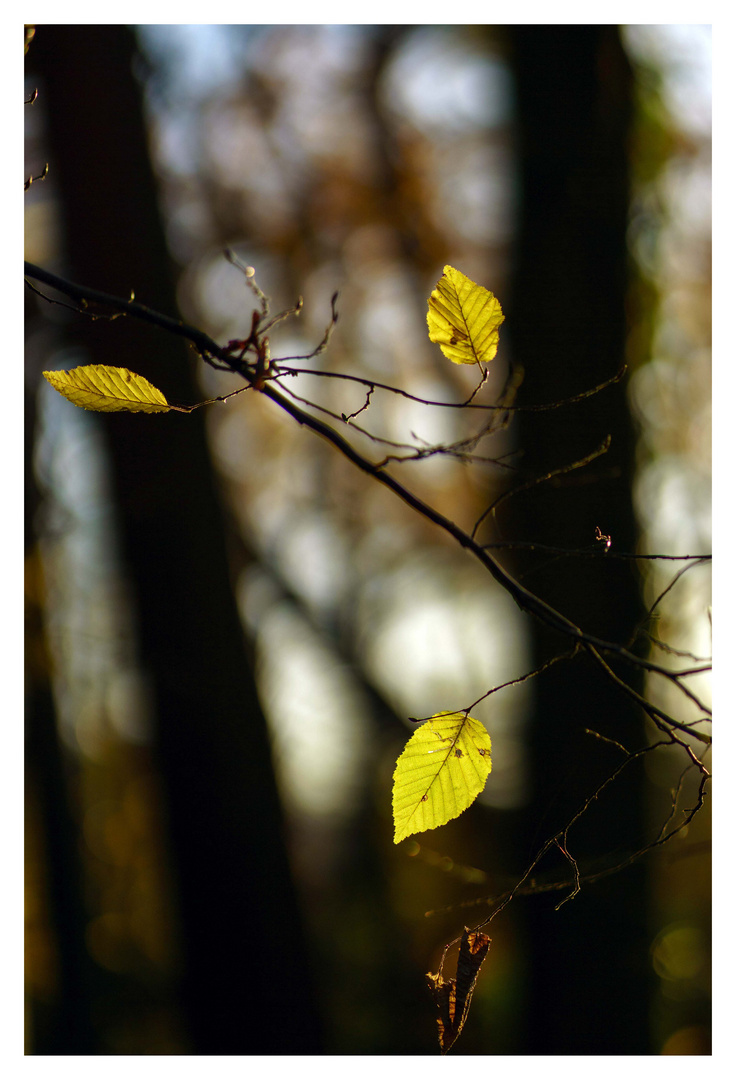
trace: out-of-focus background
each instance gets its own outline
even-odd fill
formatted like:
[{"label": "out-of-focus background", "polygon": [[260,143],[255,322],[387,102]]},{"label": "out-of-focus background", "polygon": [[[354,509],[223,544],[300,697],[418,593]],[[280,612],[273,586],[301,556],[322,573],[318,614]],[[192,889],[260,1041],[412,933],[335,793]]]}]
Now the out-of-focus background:
[{"label": "out-of-focus background", "polygon": [[[142,323],[87,319],[26,294],[26,870],[27,1054],[435,1054],[436,1018],[425,980],[450,940],[489,909],[469,903],[504,891],[621,758],[588,728],[633,750],[654,737],[639,714],[580,659],[489,697],[474,711],[493,738],[493,771],[478,804],[442,829],[392,844],[391,788],[394,763],[413,727],[408,718],[461,707],[541,664],[566,646],[527,617],[463,551],[266,400],[250,392],[187,416],[97,416],[72,407],[43,381],[41,371],[92,362],[123,365],[150,378],[173,402],[190,403],[237,388],[236,379],[207,370],[183,344]],[[696,555],[710,551],[710,27],[700,26],[40,26],[27,54],[26,174],[50,173],[26,192],[26,258],[70,279],[180,316],[222,341],[247,336],[254,299],[223,249],[252,265],[275,313],[304,297],[304,311],[272,334],[274,356],[306,356],[322,340],[335,290],[340,316],[327,351],[300,366],[376,379],[431,400],[462,401],[476,385],[474,371],[450,365],[426,338],[426,300],[448,262],[495,292],[507,316],[483,401],[493,401],[513,364],[523,373],[517,405],[556,402],[598,385],[628,364],[626,379],[584,402],[547,412],[523,412],[478,445],[473,466],[440,456],[394,465],[395,476],[468,530],[502,493],[586,457],[611,435],[609,454],[503,501],[478,531],[484,543],[513,540],[594,551],[596,527],[613,539],[610,560],[498,548],[498,556],[524,583],[592,631],[627,644],[640,626],[675,652],[655,651],[676,666],[710,654],[709,563],[689,568],[643,624],[643,615],[684,564],[616,558],[618,554]],[[453,1054],[707,1054],[710,1050],[710,831],[708,803],[690,826],[655,854],[591,885],[555,913],[556,894],[515,899],[498,918],[465,1029]],[[613,865],[658,835],[686,763],[673,747],[626,771],[570,832],[569,847],[588,873]],[[357,421],[385,440],[415,447],[458,440],[479,430],[484,418],[377,393]],[[339,381],[299,375],[285,388],[339,415],[360,410],[366,391]],[[686,721],[699,718],[658,682],[641,688]],[[561,855],[539,867],[552,880],[570,871]],[[353,431],[361,449],[377,459],[385,450]],[[684,776],[680,806],[695,795]]]}]

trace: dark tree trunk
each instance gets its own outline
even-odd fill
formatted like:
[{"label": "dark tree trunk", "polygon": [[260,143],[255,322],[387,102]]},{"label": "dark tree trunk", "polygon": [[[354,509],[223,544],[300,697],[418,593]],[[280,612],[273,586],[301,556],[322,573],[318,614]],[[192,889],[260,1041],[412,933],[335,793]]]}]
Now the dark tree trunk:
[{"label": "dark tree trunk", "polygon": [[[266,726],[256,694],[229,578],[224,527],[207,450],[201,412],[188,416],[106,416],[102,424],[108,446],[124,555],[137,606],[142,662],[155,690],[157,747],[177,890],[183,951],[182,1001],[193,1052],[200,1054],[302,1054],[320,1052],[321,1042],[299,911],[286,854]],[[132,72],[136,54],[133,32],[121,26],[40,26],[33,44],[33,61],[40,75],[48,117],[52,175],[60,191],[69,278],[122,296],[135,290],[137,300],[174,315],[175,297],[147,147],[139,86]],[[122,320],[94,322],[80,318],[71,324],[90,362],[129,367],[151,379],[175,402],[197,400],[188,353],[179,341]]]},{"label": "dark tree trunk", "polygon": [[[509,32],[517,97],[521,192],[519,229],[508,328],[515,360],[525,368],[524,402],[555,402],[596,385],[613,375],[624,364],[627,286],[628,140],[632,103],[631,74],[616,28],[603,26],[513,27]],[[645,871],[640,865],[591,886],[555,914],[553,901],[541,897],[528,901],[530,1015],[523,1052],[539,1054],[640,1054],[649,1051]],[[538,476],[585,457],[611,434],[611,450],[589,466],[509,500],[504,534],[563,547],[593,546],[596,526],[613,538],[614,550],[634,551],[637,534],[631,499],[634,435],[623,382],[584,403],[520,420],[523,468]],[[521,836],[522,863],[567,821],[595,787],[621,760],[621,753],[584,733],[588,727],[634,750],[644,743],[643,719],[584,656],[535,681],[536,700],[532,728],[532,794]],[[516,564],[527,585],[590,631],[625,644],[641,612],[637,578],[628,561],[547,560]],[[641,773],[632,767],[569,833],[569,849],[584,871],[595,857],[612,863],[639,845],[643,825]],[[533,644],[537,664],[569,647],[558,637],[535,623]],[[568,864],[559,856],[554,867],[559,877]]]},{"label": "dark tree trunk", "polygon": [[43,574],[36,529],[40,499],[33,471],[33,451],[36,433],[36,394],[27,391],[25,397],[25,746],[24,776],[25,800],[28,813],[27,834],[39,846],[48,911],[48,927],[56,962],[56,992],[50,1000],[41,1001],[29,995],[26,1027],[30,1034],[34,1054],[98,1054],[101,1050],[92,1016],[93,976],[91,962],[85,948],[86,915],[83,897],[82,873],[76,833],[52,687],[52,664],[45,630]]}]

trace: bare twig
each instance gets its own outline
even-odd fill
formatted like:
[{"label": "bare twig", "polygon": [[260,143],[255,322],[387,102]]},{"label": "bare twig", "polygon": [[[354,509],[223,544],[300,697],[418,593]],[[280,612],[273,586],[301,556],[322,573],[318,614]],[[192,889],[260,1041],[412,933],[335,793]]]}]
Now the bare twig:
[{"label": "bare twig", "polygon": [[483,513],[476,522],[471,533],[474,538],[480,526],[489,514],[494,515],[499,505],[507,499],[539,484],[559,476],[564,475],[589,464],[594,460],[607,452],[610,448],[611,438],[609,434],[598,448],[579,460],[560,467],[551,471],[544,475],[535,477],[526,483],[502,493]]},{"label": "bare twig", "polygon": [[[33,183],[36,182],[41,181],[47,178],[49,170],[49,164],[47,163],[40,175],[28,177],[24,184],[24,190],[28,190]],[[35,97],[32,100],[26,103],[32,103]]]},{"label": "bare twig", "polygon": [[[710,775],[701,762],[696,759],[684,772],[696,767],[701,775],[695,804],[683,811],[682,821],[668,829],[677,811],[684,773],[680,777],[673,798],[672,808],[665,823],[654,839],[636,851],[600,870],[582,874],[567,848],[567,837],[570,830],[608,786],[633,762],[671,743],[669,737],[630,753],[619,743],[593,732],[589,733],[618,747],[625,755],[625,759],[596,789],[569,820],[566,826],[543,844],[513,887],[499,894],[471,899],[444,908],[426,912],[425,917],[445,914],[459,909],[486,905],[493,910],[473,928],[476,932],[489,924],[516,896],[532,896],[567,890],[571,893],[557,905],[556,909],[579,892],[582,885],[590,884],[622,871],[655,849],[663,846],[689,825],[704,803],[705,791]],[[531,877],[543,857],[553,847],[558,847],[573,867],[573,878],[548,882],[540,882]]]},{"label": "bare twig", "polygon": [[605,556],[607,560],[636,560],[640,561],[655,560],[682,561],[697,560],[706,561],[712,558],[711,554],[685,555],[653,554],[623,553],[614,550],[606,551],[600,547],[578,548],[566,548],[526,541],[516,540],[507,540],[486,543],[482,545],[485,549],[494,550],[500,550],[505,549],[535,551],[572,557],[600,558]]},{"label": "bare twig", "polygon": [[260,391],[295,420],[329,442],[360,470],[391,490],[406,504],[452,537],[481,563],[498,583],[509,592],[519,607],[576,643],[589,645],[606,652],[610,652],[645,670],[657,672],[669,678],[676,678],[677,674],[635,655],[619,644],[601,639],[582,630],[569,619],[519,583],[490,555],[489,551],[458,525],[414,494],[378,463],[370,461],[340,434],[319,418],[306,412],[275,389],[270,380],[260,380],[254,366],[246,363],[215,342],[205,333],[180,321],[161,314],[133,300],[124,300],[99,291],[76,285],[26,262],[24,271],[28,277],[39,280],[81,303],[95,303],[153,324],[164,330],[188,339],[208,362],[214,357],[253,384],[257,382]]},{"label": "bare twig", "polygon": [[[673,670],[636,654],[617,642],[603,640],[585,631],[509,574],[491,553],[496,548],[524,549],[565,557],[647,560],[687,560],[651,606],[642,624],[653,617],[659,604],[687,571],[711,556],[642,555],[612,551],[610,539],[597,528],[594,547],[576,550],[515,541],[480,544],[475,537],[481,525],[505,498],[587,465],[608,450],[610,438],[584,458],[509,490],[484,511],[469,533],[398,481],[386,468],[393,461],[416,460],[436,454],[452,454],[464,460],[490,460],[471,453],[483,437],[502,428],[513,411],[542,411],[580,402],[621,379],[625,368],[597,387],[552,405],[516,406],[511,404],[519,379],[510,371],[502,402],[487,406],[473,401],[486,381],[485,374],[466,402],[456,403],[430,401],[377,381],[344,374],[295,368],[285,359],[269,360],[267,332],[289,315],[299,315],[301,304],[268,320],[268,300],[256,284],[252,271],[228,252],[228,260],[243,272],[261,307],[253,313],[249,337],[222,346],[197,329],[136,302],[78,286],[27,263],[26,276],[47,285],[78,303],[80,312],[94,318],[131,316],[188,340],[212,368],[238,373],[247,386],[210,401],[223,401],[248,389],[256,389],[301,425],[330,443],[347,461],[385,487],[428,522],[434,524],[470,553],[513,598],[519,607],[561,635],[570,647],[534,670],[488,690],[463,711],[467,714],[490,695],[538,676],[556,664],[585,652],[611,684],[643,710],[663,737],[631,753],[616,739],[589,730],[590,735],[615,747],[624,757],[578,808],[564,827],[542,845],[519,879],[506,892],[456,905],[460,907],[483,904],[492,909],[475,928],[477,932],[491,921],[517,896],[565,891],[556,909],[576,897],[584,885],[621,871],[686,828],[703,805],[710,773],[691,745],[698,742],[708,749],[712,738],[696,726],[708,721],[708,715],[686,724],[656,706],[614,671],[608,660],[614,657],[635,668],[667,679],[704,713],[710,712],[683,680],[711,669],[691,654],[681,653],[648,636],[656,644],[672,654],[693,660],[696,666]],[[580,818],[625,769],[648,753],[667,746],[678,746],[688,760],[674,788],[668,815],[652,841],[604,869],[583,874],[569,845],[569,834]],[[493,417],[479,432],[449,446],[417,447],[380,438],[352,422],[370,407],[374,393],[381,390],[430,406],[491,411]],[[353,382],[366,388],[365,401],[354,413],[338,413],[299,396],[283,382],[286,376],[308,375]],[[316,412],[378,443],[410,452],[404,459],[393,454],[378,461],[371,460]],[[563,881],[538,882],[531,876],[547,852],[556,847],[572,869]],[[685,778],[694,769],[700,776],[696,800],[690,808],[680,808]],[[331,318],[321,342],[309,356],[289,359],[311,359],[325,350],[337,320],[336,293],[331,300]],[[106,315],[89,312],[89,304],[113,312]],[[207,402],[177,408],[189,412]]]},{"label": "bare twig", "polygon": [[[293,375],[308,375],[321,378],[353,382],[397,395],[424,405],[440,408],[465,409],[500,412],[543,412],[576,404],[597,394],[621,380],[626,371],[625,365],[615,375],[594,387],[573,396],[550,403],[534,405],[514,405],[505,403],[481,404],[473,400],[481,386],[476,387],[469,397],[460,402],[446,402],[423,398],[397,387],[373,379],[345,373],[313,369],[295,368],[290,365],[292,361],[310,359],[324,350],[328,341],[324,341],[318,348],[307,356],[281,358],[277,363],[279,373]],[[333,327],[338,318],[334,310],[337,293],[333,297]]]}]

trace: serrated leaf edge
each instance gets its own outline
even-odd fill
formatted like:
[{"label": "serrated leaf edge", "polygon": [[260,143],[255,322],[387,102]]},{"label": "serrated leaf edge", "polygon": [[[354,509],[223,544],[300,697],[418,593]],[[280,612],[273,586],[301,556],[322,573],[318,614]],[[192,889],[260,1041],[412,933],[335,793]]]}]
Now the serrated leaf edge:
[{"label": "serrated leaf edge", "polygon": [[122,411],[150,413],[168,411],[172,408],[161,391],[144,377],[125,368],[106,365],[83,365],[73,369],[62,371],[43,371],[43,375],[53,388],[77,406],[93,411],[107,412]]}]

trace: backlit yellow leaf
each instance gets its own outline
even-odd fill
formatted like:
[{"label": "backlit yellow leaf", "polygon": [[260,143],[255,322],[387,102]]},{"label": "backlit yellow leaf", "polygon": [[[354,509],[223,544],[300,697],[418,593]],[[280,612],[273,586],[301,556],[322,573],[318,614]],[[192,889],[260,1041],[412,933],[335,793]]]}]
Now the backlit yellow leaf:
[{"label": "backlit yellow leaf", "polygon": [[170,407],[162,393],[143,377],[123,368],[100,365],[89,365],[75,368],[69,371],[47,371],[42,374],[54,388],[74,404],[89,410],[107,412],[124,411],[149,413],[169,411]]},{"label": "backlit yellow leaf", "polygon": [[491,771],[491,740],[484,725],[463,713],[435,715],[413,734],[399,758],[395,769],[393,790],[394,844],[412,834],[441,826],[467,809],[482,790]]},{"label": "backlit yellow leaf", "polygon": [[504,319],[500,303],[490,291],[475,283],[459,271],[448,265],[428,301],[429,307],[427,318],[430,340],[440,345],[445,356],[455,363],[489,363],[496,354],[499,337],[498,328]]}]

